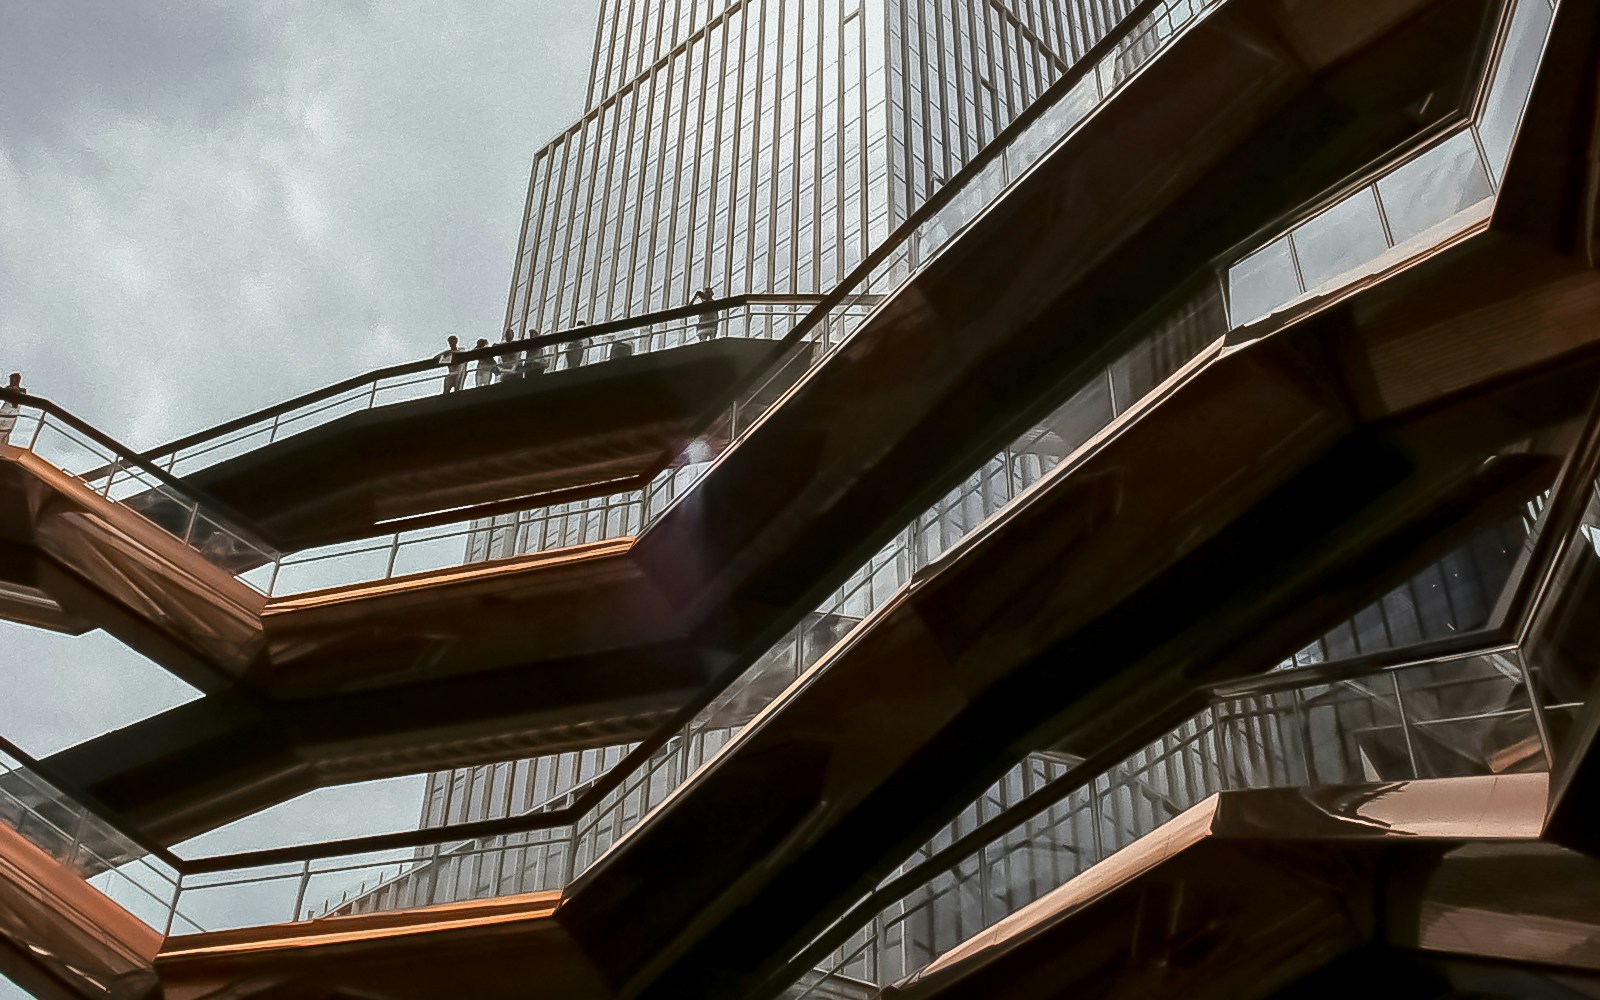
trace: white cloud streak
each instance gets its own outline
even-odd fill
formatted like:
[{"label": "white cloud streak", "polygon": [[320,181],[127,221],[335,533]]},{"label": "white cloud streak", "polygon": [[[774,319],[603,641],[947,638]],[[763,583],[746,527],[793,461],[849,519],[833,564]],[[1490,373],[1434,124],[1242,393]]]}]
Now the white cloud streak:
[{"label": "white cloud streak", "polygon": [[[265,4],[211,0],[9,0],[0,19],[0,373],[24,370],[28,385],[134,447],[145,447],[364,370],[435,353],[445,330],[493,338],[502,321],[531,153],[580,113],[599,0],[278,0]],[[0,685],[24,683],[30,695],[9,713],[33,747],[62,746],[124,721],[108,705],[138,716],[187,696],[150,683],[149,664],[103,636],[65,641],[0,622]]]}]

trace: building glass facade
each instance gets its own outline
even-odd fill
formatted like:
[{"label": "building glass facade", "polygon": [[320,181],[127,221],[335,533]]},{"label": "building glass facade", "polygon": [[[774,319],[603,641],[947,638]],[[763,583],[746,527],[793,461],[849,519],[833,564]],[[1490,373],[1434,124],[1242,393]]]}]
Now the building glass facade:
[{"label": "building glass facade", "polygon": [[545,332],[683,305],[695,289],[710,286],[719,297],[747,293],[814,293],[828,290],[1121,18],[1134,0],[747,0],[709,4],[701,0],[607,0],[600,14],[587,108],[580,120],[535,153],[506,316],[507,327]]},{"label": "building glass facade", "polygon": [[[825,293],[1125,16],[1137,0],[649,0],[605,0],[600,11],[586,109],[579,120],[535,153],[507,315],[508,327],[545,332],[684,305],[695,289],[711,285],[716,295]],[[615,746],[438,774],[429,777],[422,825],[435,826],[515,816],[565,795],[611,769],[631,747]],[[609,515],[613,497],[560,505],[556,512],[569,545],[591,541],[585,527]],[[468,560],[515,553],[521,534],[490,530],[477,539]]]}]

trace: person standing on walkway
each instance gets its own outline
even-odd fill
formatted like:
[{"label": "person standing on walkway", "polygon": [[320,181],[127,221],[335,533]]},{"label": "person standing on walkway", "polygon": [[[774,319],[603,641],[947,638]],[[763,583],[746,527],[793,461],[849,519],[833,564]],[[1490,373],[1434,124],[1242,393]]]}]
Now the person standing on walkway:
[{"label": "person standing on walkway", "polygon": [[555,369],[556,361],[553,352],[547,354],[545,347],[532,347],[532,341],[541,336],[540,331],[534,326],[530,324],[526,329],[524,336],[525,341],[529,342],[529,346],[522,354],[526,373],[530,375],[543,373]]},{"label": "person standing on walkway", "polygon": [[[494,382],[497,371],[496,358],[486,354],[477,358],[474,374],[474,385],[479,388],[487,386]],[[491,346],[486,338],[480,338],[475,345],[475,350],[485,350]]]},{"label": "person standing on walkway", "polygon": [[[565,351],[568,369],[575,369],[583,364],[587,341],[585,337],[578,337],[568,342]],[[585,328],[588,324],[584,321],[579,321],[575,324],[575,328]]]},{"label": "person standing on walkway", "polygon": [[438,355],[435,360],[448,366],[443,392],[447,394],[458,391],[464,387],[466,371],[466,363],[459,358],[462,353],[456,335],[448,335],[447,340],[447,350]]},{"label": "person standing on walkway", "polygon": [[[20,413],[20,405],[11,399],[0,400],[0,445],[10,444],[10,438]],[[10,373],[6,388],[17,393],[26,394],[27,390],[22,386],[22,373]]]},{"label": "person standing on walkway", "polygon": [[[498,358],[499,377],[501,381],[519,380],[527,378],[533,368],[532,350],[525,348],[520,350],[509,350]],[[514,328],[508,327],[504,332],[502,344],[507,347],[516,343],[517,339]]]},{"label": "person standing on walkway", "polygon": [[[710,310],[701,313],[697,322],[697,340],[703,342],[713,339],[716,333],[718,318],[716,310]],[[712,286],[708,285],[696,291],[691,300],[691,304],[708,303],[714,300],[714,291]]]}]

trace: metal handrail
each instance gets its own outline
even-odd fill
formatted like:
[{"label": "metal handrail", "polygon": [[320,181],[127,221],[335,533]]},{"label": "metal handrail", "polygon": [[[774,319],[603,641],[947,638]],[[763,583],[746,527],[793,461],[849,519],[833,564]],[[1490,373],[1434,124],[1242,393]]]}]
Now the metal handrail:
[{"label": "metal handrail", "polygon": [[151,841],[133,828],[120,822],[113,812],[107,809],[86,792],[52,774],[51,769],[4,736],[0,734],[0,752],[20,762],[25,770],[36,775],[46,784],[95,816],[97,821],[174,869],[182,872],[182,861],[168,849]]},{"label": "metal handrail", "polygon": [[[550,347],[645,326],[753,305],[812,305],[822,300],[822,296],[746,294],[685,306],[508,342],[499,342],[484,348],[457,351],[449,365],[465,365],[477,360]],[[281,418],[297,410],[357,389],[367,388],[380,381],[434,370],[447,365],[434,357],[385,367],[360,374],[224,422],[161,445],[139,455],[148,462],[168,457],[181,450],[269,421]]]},{"label": "metal handrail", "polygon": [[[880,246],[782,340],[775,342],[778,350],[800,341],[836,306],[852,300],[849,291],[958,194],[963,180],[981,171],[1005,151],[1010,140],[1025,129],[1089,73],[1098,71],[1100,60],[1114,51],[1129,33],[1142,26],[1142,17],[1161,7],[1166,0],[1150,0],[1138,6],[1070,72],[1037,102],[1031,114],[1025,113],[964,170]],[[479,822],[450,828],[455,837],[484,837],[536,831],[579,822],[633,775],[744,672],[740,671],[706,687],[594,784],[588,793],[567,807],[524,816]],[[347,853],[421,847],[435,842],[443,831],[434,829],[371,836],[321,844],[259,850],[185,862],[186,870],[211,873],[246,867],[293,863]],[[756,385],[767,373],[757,367],[741,381],[747,387]],[[680,316],[694,316],[704,309],[704,305],[676,311]]]},{"label": "metal handrail", "polygon": [[252,529],[241,527],[251,522],[201,489],[174,476],[107,434],[79,418],[50,398],[0,387],[0,400],[11,402],[22,408],[32,408],[56,420],[113,454],[114,460],[111,465],[76,476],[85,482],[94,482],[103,474],[112,474],[117,470],[135,469],[154,478],[177,495],[205,508],[210,518],[223,528],[274,558],[281,554],[277,549],[261,540]]},{"label": "metal handrail", "polygon": [[[819,966],[861,922],[861,918],[879,912],[959,865],[986,846],[999,841],[1073,795],[1088,790],[1092,798],[1099,780],[1152,744],[1151,730],[1161,731],[1161,737],[1174,735],[1188,722],[1217,711],[1240,695],[1210,697],[1199,711],[1182,711],[1182,722],[1171,722],[1179,713],[1169,713],[1104,746],[1032,794],[898,873],[877,885],[823,930],[774,976],[774,980]],[[1299,681],[1291,690],[1321,683],[1321,678],[1305,676],[1313,671],[1283,671],[1284,675],[1297,672]],[[1524,708],[1492,713],[1498,715],[1536,714],[1536,702]],[[1447,661],[1444,657],[1407,664],[1412,669],[1423,669]],[[1448,659],[1458,661],[1498,651],[1495,647]],[[1383,676],[1406,668],[1369,669],[1367,676]],[[1405,724],[1457,722],[1455,718],[1428,720],[1407,720]],[[1281,685],[1263,685],[1263,693],[1281,692]],[[1219,746],[1217,766],[1226,764]],[[1150,761],[1140,767],[1146,772],[1156,761]],[[1171,751],[1163,753],[1157,761],[1170,758]],[[1230,720],[1213,719],[1213,727]],[[1185,746],[1198,737],[1185,737]],[[1274,682],[1280,675],[1268,675]],[[1138,772],[1127,776],[1137,780]]]},{"label": "metal handrail", "polygon": [[[1002,158],[1016,139],[1090,74],[1154,13],[1170,0],[1143,0],[1007,127],[851,271],[830,293],[820,297],[739,297],[688,306],[653,314],[657,322],[692,317],[740,301],[813,301],[817,304],[785,337],[773,342],[775,355],[784,355],[839,306],[862,297],[851,292],[916,235],[921,226],[946,208],[962,194],[966,183]],[[578,821],[619,787],[744,671],[704,688],[659,729],[598,780],[585,795],[565,808],[539,814],[535,823],[526,816],[451,827],[457,837],[477,837],[529,832]],[[183,871],[196,874],[324,858],[341,854],[423,846],[438,839],[440,830],[426,830],[251,852],[183,862]],[[349,380],[172,443],[146,454],[159,459],[179,448],[258,423],[266,417],[370,383],[373,378],[419,372],[439,365],[430,359]],[[457,354],[457,362],[525,350],[543,343],[557,343],[640,326],[642,319],[631,319]],[[771,374],[759,365],[741,377],[727,395],[737,398]]]}]

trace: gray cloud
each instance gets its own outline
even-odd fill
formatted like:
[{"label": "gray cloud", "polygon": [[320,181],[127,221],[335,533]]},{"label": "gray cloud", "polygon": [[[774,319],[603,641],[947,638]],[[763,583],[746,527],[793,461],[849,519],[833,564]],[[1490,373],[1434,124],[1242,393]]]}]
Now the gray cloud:
[{"label": "gray cloud", "polygon": [[[71,67],[106,48],[66,38],[53,48],[41,24],[70,37],[80,33],[67,15],[37,19],[30,71],[60,78],[32,84],[50,115],[47,125],[13,137],[9,115],[0,165],[0,366],[26,370],[30,386],[136,445],[146,445],[365,369],[431,353],[445,329],[491,337],[501,322],[531,151],[576,116],[585,84],[596,2],[395,0],[369,5],[282,0],[270,21],[201,5],[191,22],[173,5],[137,0],[165,30],[133,26],[129,50],[158,60],[158,65],[124,62],[82,81]],[[165,59],[173,39],[219,39],[203,54]],[[84,17],[128,0],[71,0],[64,9]]]},{"label": "gray cloud", "polygon": [[25,154],[40,144],[53,146],[72,142],[71,125],[75,120],[133,115],[211,125],[253,100],[254,82],[250,71],[272,47],[275,25],[257,9],[200,0],[21,0],[9,6],[0,38],[0,130]]},{"label": "gray cloud", "polygon": [[[287,0],[257,5],[199,0],[9,0],[0,19],[0,371],[24,370],[30,387],[140,448],[367,369],[434,353],[446,330],[491,338],[501,325],[531,152],[579,114],[599,0]],[[0,714],[0,723],[41,748],[68,743],[185,696],[149,683],[149,665],[105,636],[60,640],[0,622],[0,686],[27,685],[30,695]]]}]

